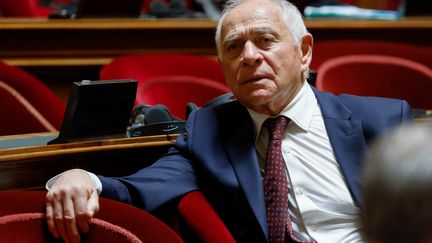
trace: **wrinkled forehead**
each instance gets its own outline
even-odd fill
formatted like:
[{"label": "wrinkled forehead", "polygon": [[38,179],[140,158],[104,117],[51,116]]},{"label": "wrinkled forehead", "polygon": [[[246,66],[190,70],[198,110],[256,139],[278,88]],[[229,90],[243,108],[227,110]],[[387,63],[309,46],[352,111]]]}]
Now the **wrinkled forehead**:
[{"label": "wrinkled forehead", "polygon": [[281,29],[285,29],[287,28],[283,22],[282,13],[279,7],[273,3],[268,1],[248,1],[235,7],[232,11],[228,13],[224,20],[222,24],[221,33],[221,39],[224,40],[225,36],[235,34],[245,33],[246,32],[255,29],[262,29],[263,27]]}]

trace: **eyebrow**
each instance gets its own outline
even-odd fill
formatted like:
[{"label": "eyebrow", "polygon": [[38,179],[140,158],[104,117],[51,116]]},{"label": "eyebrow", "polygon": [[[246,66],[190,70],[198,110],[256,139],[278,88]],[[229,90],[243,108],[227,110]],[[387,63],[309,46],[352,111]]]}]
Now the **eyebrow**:
[{"label": "eyebrow", "polygon": [[[279,33],[272,28],[270,27],[264,26],[261,26],[257,27],[253,27],[248,30],[248,32],[252,32],[252,33],[260,35],[265,34],[270,34],[276,37],[277,38],[279,38]],[[241,34],[237,33],[232,33],[234,34],[229,34],[225,36],[222,43],[224,44],[227,43],[233,42],[241,38]]]}]

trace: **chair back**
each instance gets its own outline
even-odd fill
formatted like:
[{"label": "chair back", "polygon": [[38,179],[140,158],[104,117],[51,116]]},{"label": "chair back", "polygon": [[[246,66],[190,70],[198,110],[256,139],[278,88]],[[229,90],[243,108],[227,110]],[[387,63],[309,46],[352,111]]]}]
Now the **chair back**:
[{"label": "chair back", "polygon": [[45,7],[41,6],[39,0],[0,0],[0,8],[3,16],[8,17],[39,17],[46,18],[52,13],[54,9],[49,7]]},{"label": "chair back", "polygon": [[0,80],[0,114],[4,114],[4,117],[0,121],[0,136],[5,135],[19,134],[32,133],[38,131],[56,132],[56,128],[23,96],[12,87]]},{"label": "chair back", "polygon": [[[183,242],[179,236],[166,225],[156,218],[142,210],[126,204],[104,198],[100,198],[100,212],[90,222],[90,228],[89,232],[81,235],[81,242],[137,242]],[[5,191],[0,193],[0,233],[2,242],[57,242],[51,235],[48,230],[44,212],[46,192],[38,191]]]},{"label": "chair back", "polygon": [[134,79],[141,83],[144,83],[149,80],[157,77],[174,76],[179,76],[184,75],[205,78],[219,82],[225,85],[225,79],[221,68],[217,61],[203,56],[180,54],[159,53],[157,54],[142,54],[125,56],[113,58],[111,62],[102,68],[100,74],[100,79],[120,79],[127,78]]},{"label": "chair back", "polygon": [[5,118],[0,120],[0,135],[7,135],[28,133],[41,132],[49,132],[58,130],[60,128],[65,110],[65,105],[62,100],[58,97],[41,81],[20,68],[16,67],[0,62],[0,78],[1,84],[0,88],[2,93],[0,106],[1,114],[8,114]]},{"label": "chair back", "polygon": [[375,40],[326,40],[324,41],[318,41],[314,43],[313,52],[313,56],[311,64],[311,69],[316,70],[328,59],[340,56],[349,55],[356,55],[360,54],[393,56],[408,59],[422,64],[431,68],[432,68],[432,48],[421,47],[405,43]]},{"label": "chair back", "polygon": [[378,55],[349,55],[332,58],[328,60],[321,65],[318,71],[316,86],[319,90],[331,92],[335,94],[346,93],[364,96],[375,96],[404,99],[408,101],[413,108],[424,109],[432,109],[432,101],[430,92],[432,89],[432,69],[429,67],[411,60],[392,56]]},{"label": "chair back", "polygon": [[181,219],[185,227],[192,242],[217,243],[221,242],[228,243],[232,243],[236,242],[235,240],[217,213],[202,193],[198,191],[192,191],[182,197],[178,205],[178,211]]},{"label": "chair back", "polygon": [[165,77],[159,77],[151,79],[144,83],[139,83],[137,93],[136,103],[139,104],[139,103],[151,105],[162,104],[168,107],[168,108],[173,115],[181,119],[185,119],[186,115],[186,106],[190,101],[198,106],[202,106],[213,99],[219,96],[229,92],[228,87],[216,81],[205,78],[203,78],[192,76],[167,76]]}]

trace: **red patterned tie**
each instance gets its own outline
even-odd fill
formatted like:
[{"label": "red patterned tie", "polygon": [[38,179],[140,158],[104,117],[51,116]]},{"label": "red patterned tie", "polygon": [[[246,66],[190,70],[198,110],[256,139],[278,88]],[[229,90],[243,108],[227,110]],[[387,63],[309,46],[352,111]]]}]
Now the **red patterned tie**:
[{"label": "red patterned tie", "polygon": [[288,209],[288,187],[284,161],[282,156],[281,147],[283,135],[290,120],[282,116],[274,118],[270,118],[266,120],[264,125],[268,128],[269,138],[263,182],[266,206],[267,219],[269,232],[269,242],[285,242],[285,235],[287,228],[287,224],[291,226]]}]

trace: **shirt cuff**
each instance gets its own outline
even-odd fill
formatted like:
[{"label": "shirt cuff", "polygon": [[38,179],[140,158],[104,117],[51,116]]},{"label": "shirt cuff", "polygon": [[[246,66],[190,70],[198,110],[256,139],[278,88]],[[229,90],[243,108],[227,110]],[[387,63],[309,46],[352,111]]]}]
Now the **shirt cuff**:
[{"label": "shirt cuff", "polygon": [[[90,177],[92,181],[95,186],[98,193],[98,195],[100,195],[102,191],[102,184],[99,178],[93,173],[80,169],[78,169],[88,174]],[[59,177],[65,173],[65,172],[62,173],[57,175],[48,180],[45,186],[45,187],[48,191],[55,183]]]}]

